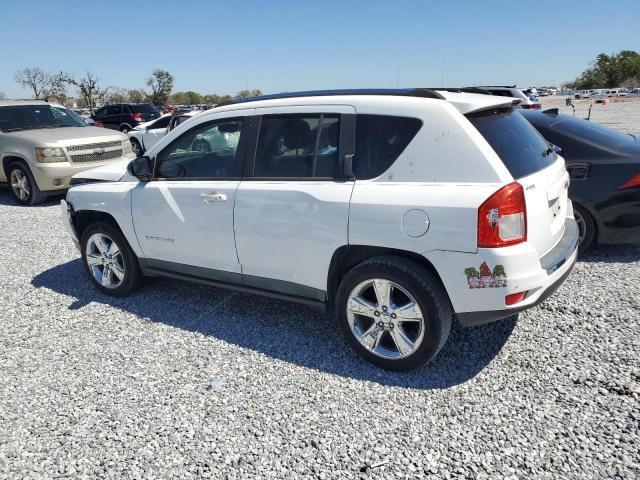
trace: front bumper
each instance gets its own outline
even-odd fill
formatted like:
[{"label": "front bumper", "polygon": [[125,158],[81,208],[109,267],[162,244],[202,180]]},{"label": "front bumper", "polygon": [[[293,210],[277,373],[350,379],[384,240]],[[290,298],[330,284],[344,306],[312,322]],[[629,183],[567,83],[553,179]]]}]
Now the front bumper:
[{"label": "front bumper", "polygon": [[62,222],[69,235],[72,239],[77,249],[80,250],[80,245],[78,237],[74,227],[73,218],[73,209],[71,205],[63,199],[61,202],[61,214]]},{"label": "front bumper", "polygon": [[31,170],[38,186],[41,191],[62,191],[68,189],[70,180],[73,175],[91,169],[103,166],[113,162],[125,160],[130,160],[135,156],[132,154],[128,154],[115,159],[99,162],[75,163],[71,162],[49,163],[30,163]]}]

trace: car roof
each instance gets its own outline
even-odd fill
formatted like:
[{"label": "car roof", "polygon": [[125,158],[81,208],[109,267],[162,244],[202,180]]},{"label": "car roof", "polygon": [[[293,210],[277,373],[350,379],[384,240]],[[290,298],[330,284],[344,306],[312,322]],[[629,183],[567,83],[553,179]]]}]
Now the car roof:
[{"label": "car roof", "polygon": [[0,100],[0,107],[7,106],[15,106],[36,105],[50,105],[49,103],[42,100],[36,100],[30,99],[32,100]]},{"label": "car roof", "polygon": [[222,111],[229,111],[257,107],[296,106],[325,104],[329,102],[356,105],[367,100],[393,97],[403,102],[419,102],[425,99],[439,101],[445,101],[451,104],[464,114],[476,111],[512,105],[512,97],[501,97],[468,92],[461,89],[412,88],[410,89],[365,89],[327,90],[292,92],[239,99],[213,108],[200,113],[208,112],[212,114]]}]

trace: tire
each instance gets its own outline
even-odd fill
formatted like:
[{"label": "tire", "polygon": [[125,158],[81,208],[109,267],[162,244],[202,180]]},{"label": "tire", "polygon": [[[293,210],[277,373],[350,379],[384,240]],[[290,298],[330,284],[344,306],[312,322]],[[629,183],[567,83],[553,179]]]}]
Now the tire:
[{"label": "tire", "polygon": [[28,166],[23,162],[14,162],[9,165],[7,177],[11,193],[18,204],[23,205],[36,205],[41,203],[48,197],[39,188]]},{"label": "tire", "polygon": [[130,144],[131,142],[133,152],[136,156],[136,158],[140,157],[144,155],[144,150],[137,139],[133,138],[130,138]]},{"label": "tire", "polygon": [[573,204],[574,216],[578,225],[579,231],[579,254],[582,255],[593,243],[596,233],[596,225],[594,220],[590,213],[583,207],[577,204]]},{"label": "tire", "polygon": [[[108,223],[98,222],[88,226],[82,235],[81,246],[81,252],[84,268],[92,283],[98,290],[110,296],[121,297],[128,295],[137,289],[142,281],[142,275],[137,258],[119,229]],[[104,271],[109,265],[109,272],[105,280]],[[105,241],[101,248],[98,247],[101,240]],[[113,250],[113,244],[117,245],[117,249]],[[102,279],[104,283],[99,282],[98,278]]]},{"label": "tire", "polygon": [[120,128],[120,130],[121,132],[126,134],[127,133],[132,130],[131,129],[128,125],[122,125]]},{"label": "tire", "polygon": [[[339,327],[348,342],[362,358],[384,369],[400,371],[408,371],[425,365],[441,350],[447,339],[452,325],[453,309],[443,286],[437,277],[419,264],[401,257],[387,256],[373,258],[356,266],[343,277],[336,294],[336,313]],[[378,300],[377,287],[383,293],[386,289],[387,281],[390,288],[387,302]],[[402,310],[412,303],[417,304],[418,309]],[[405,346],[401,349],[396,338]],[[357,335],[365,342],[358,340]]]}]

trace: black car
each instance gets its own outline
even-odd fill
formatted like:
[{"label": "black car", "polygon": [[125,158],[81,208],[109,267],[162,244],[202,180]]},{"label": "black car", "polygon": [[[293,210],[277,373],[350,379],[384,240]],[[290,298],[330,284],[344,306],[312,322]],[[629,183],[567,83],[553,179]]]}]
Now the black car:
[{"label": "black car", "polygon": [[141,123],[153,120],[160,117],[161,113],[152,104],[112,104],[103,107],[96,111],[91,117],[95,121],[100,122],[107,128],[116,129],[126,133]]},{"label": "black car", "polygon": [[521,112],[545,138],[549,142],[561,148],[571,180],[569,191],[569,196],[573,203],[575,217],[580,229],[580,252],[585,251],[594,240],[602,244],[640,243],[640,138],[611,129],[593,122],[558,113],[557,109],[542,111],[525,111]]}]

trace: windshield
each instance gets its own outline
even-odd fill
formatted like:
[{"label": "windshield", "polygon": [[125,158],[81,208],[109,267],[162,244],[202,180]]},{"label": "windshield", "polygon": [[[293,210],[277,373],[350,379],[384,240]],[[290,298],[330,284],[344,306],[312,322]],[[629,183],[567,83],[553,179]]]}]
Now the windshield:
[{"label": "windshield", "polygon": [[0,107],[0,131],[5,132],[49,128],[76,127],[83,127],[87,126],[84,121],[68,109],[61,107],[49,105],[15,105],[15,106]]},{"label": "windshield", "polygon": [[519,113],[511,108],[500,108],[468,115],[467,117],[476,128],[483,136],[501,159],[513,177],[517,179],[530,175],[551,165],[556,159],[556,154],[551,150],[550,146],[532,125]]}]

